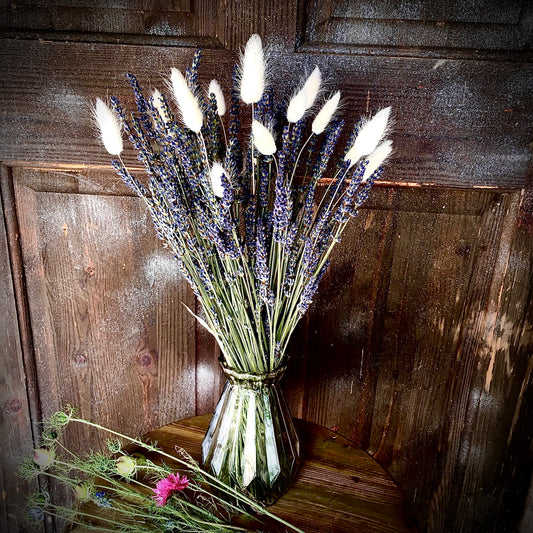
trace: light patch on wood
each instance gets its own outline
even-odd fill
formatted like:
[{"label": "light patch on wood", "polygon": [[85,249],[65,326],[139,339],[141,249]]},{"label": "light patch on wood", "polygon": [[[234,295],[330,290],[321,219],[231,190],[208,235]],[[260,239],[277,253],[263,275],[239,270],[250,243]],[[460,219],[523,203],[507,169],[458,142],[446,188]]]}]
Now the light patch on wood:
[{"label": "light patch on wood", "polygon": [[162,250],[161,253],[156,252],[149,255],[143,262],[143,270],[147,281],[152,287],[155,284],[164,284],[170,281],[175,281],[180,274],[177,262],[168,250]]},{"label": "light patch on wood", "polygon": [[432,68],[434,70],[438,69],[440,67],[446,63],[448,61],[445,59],[440,59],[436,61]]},{"label": "light patch on wood", "polygon": [[368,215],[365,220],[365,223],[364,227],[365,231],[369,229],[371,226],[375,217],[375,211],[370,211]]},{"label": "light patch on wood", "polygon": [[433,187],[437,184],[433,183],[410,182],[398,182],[383,180],[377,180],[374,185],[392,186],[399,187],[415,187],[419,188],[424,186]]},{"label": "light patch on wood", "polygon": [[444,334],[445,324],[445,317],[441,317],[437,322],[437,327],[440,334],[442,335]]}]

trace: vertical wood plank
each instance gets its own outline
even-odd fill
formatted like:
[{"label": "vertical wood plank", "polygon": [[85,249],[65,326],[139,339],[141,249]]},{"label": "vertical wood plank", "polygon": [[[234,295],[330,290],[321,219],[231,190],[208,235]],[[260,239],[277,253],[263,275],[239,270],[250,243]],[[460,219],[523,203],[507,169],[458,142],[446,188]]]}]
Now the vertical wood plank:
[{"label": "vertical wood plank", "polygon": [[[463,476],[463,493],[470,495],[459,507],[458,518],[469,514],[461,507],[469,504],[474,511],[472,518],[475,527],[489,531],[518,530],[522,513],[526,508],[527,488],[530,483],[533,461],[531,446],[533,439],[533,259],[533,236],[527,227],[513,225],[512,234],[505,242],[508,247],[506,252],[507,260],[500,268],[501,283],[492,300],[487,319],[487,345],[483,346],[480,354],[482,362],[479,375],[471,394],[475,407],[472,414],[472,431],[469,439],[471,448],[476,454],[483,453],[488,457],[484,463],[469,461]],[[489,520],[487,516],[494,507],[498,509],[495,521]],[[492,478],[495,474],[506,483],[495,484]],[[456,527],[465,527],[458,519]]]},{"label": "vertical wood plank", "polygon": [[298,4],[297,0],[289,0],[282,2],[271,0],[255,0],[251,1],[241,0],[236,0],[225,3],[224,31],[225,47],[231,49],[239,49],[245,45],[249,37],[257,32],[270,50],[282,50],[293,51],[295,47],[295,42],[297,26],[297,14]]},{"label": "vertical wood plank", "polygon": [[[45,417],[68,403],[79,407],[82,416],[134,435],[195,413],[195,324],[181,302],[194,306],[194,298],[184,279],[179,274],[171,254],[161,246],[141,200],[113,190],[119,179],[112,175],[63,173],[16,170],[15,175],[15,195],[18,206],[24,264],[27,280],[32,329],[34,334],[41,405]],[[71,438],[80,446],[95,434],[89,430],[82,429]]]},{"label": "vertical wood plank", "polygon": [[[0,329],[0,503],[0,530],[9,533],[29,531],[24,524],[24,497],[30,491],[36,489],[37,484],[23,481],[17,474],[18,466],[23,458],[31,454],[33,445],[31,421],[38,413],[31,413],[28,398],[26,372],[17,314],[13,274],[22,275],[20,271],[11,268],[11,257],[16,256],[17,250],[10,251],[6,231],[6,221],[3,216],[0,220],[0,295],[3,305]],[[3,196],[0,200],[4,216],[9,219],[8,228],[13,229],[11,215],[13,206],[8,203],[13,199],[9,192],[10,173],[6,167],[0,167]],[[18,241],[16,233],[11,233],[10,245],[16,248]]]},{"label": "vertical wood plank", "polygon": [[[390,189],[376,189],[372,199],[347,231],[333,258],[331,272],[325,277],[311,309],[308,328],[305,397],[291,403],[302,410],[304,417],[347,434],[366,447],[391,473],[409,495],[423,524],[428,520],[429,531],[462,530],[477,522],[466,508],[457,515],[446,510],[461,509],[463,495],[472,493],[487,473],[505,435],[497,431],[504,401],[476,405],[473,400],[479,379],[485,381],[490,360],[485,349],[492,344],[486,329],[498,312],[498,296],[509,259],[510,244],[517,218],[519,194],[465,191]],[[485,497],[479,504],[493,520],[495,515],[487,510],[491,500]],[[470,446],[471,433],[477,434],[478,444]],[[461,526],[446,522],[463,516]],[[477,469],[479,476],[467,473]],[[521,374],[516,383],[523,383]]]}]

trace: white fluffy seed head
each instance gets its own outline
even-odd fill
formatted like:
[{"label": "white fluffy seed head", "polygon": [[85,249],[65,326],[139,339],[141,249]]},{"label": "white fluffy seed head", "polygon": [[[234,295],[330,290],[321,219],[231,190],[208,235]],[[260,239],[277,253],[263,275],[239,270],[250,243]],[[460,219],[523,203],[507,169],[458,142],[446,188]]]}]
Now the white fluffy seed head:
[{"label": "white fluffy seed head", "polygon": [[340,91],[337,91],[332,97],[328,99],[319,112],[316,116],[312,124],[312,132],[317,135],[322,133],[331,120],[337,109],[339,104],[340,98]]},{"label": "white fluffy seed head", "polygon": [[223,116],[226,111],[226,105],[223,93],[220,85],[217,80],[213,79],[209,85],[208,91],[209,95],[214,94],[216,99],[217,107],[217,112],[219,116]]},{"label": "white fluffy seed head", "polygon": [[296,122],[304,116],[306,110],[310,108],[313,104],[319,91],[321,82],[321,74],[319,68],[316,66],[312,73],[298,92],[291,98],[287,111],[287,120],[290,122]]},{"label": "white fluffy seed head", "polygon": [[302,118],[306,110],[306,96],[305,92],[302,87],[291,99],[288,106],[287,111],[287,120],[292,123],[296,122]]},{"label": "white fluffy seed head", "polygon": [[195,133],[199,133],[203,124],[203,115],[198,102],[194,95],[188,86],[185,78],[181,72],[175,68],[171,68],[171,86],[174,97],[180,111],[182,122]]},{"label": "white fluffy seed head", "polygon": [[222,198],[224,194],[224,188],[222,184],[222,176],[225,172],[221,164],[215,161],[212,166],[210,172],[210,179],[213,192],[217,197]]},{"label": "white fluffy seed head", "polygon": [[367,181],[370,177],[385,161],[390,155],[392,151],[392,140],[385,140],[372,152],[368,158],[368,163],[365,169],[364,176],[363,174],[362,182]]},{"label": "white fluffy seed head", "polygon": [[265,60],[260,35],[254,34],[249,39],[246,45],[244,52],[241,56],[240,77],[240,90],[241,98],[246,104],[257,103],[261,98],[263,94],[265,86]]},{"label": "white fluffy seed head", "polygon": [[112,155],[119,155],[123,150],[122,128],[118,115],[101,99],[97,97],[94,112],[94,117],[99,128],[101,140],[106,150]]},{"label": "white fluffy seed head", "polygon": [[254,145],[261,154],[266,155],[273,155],[276,151],[276,147],[275,140],[272,134],[269,129],[255,119],[252,123],[252,131],[253,141]]},{"label": "white fluffy seed head", "polygon": [[386,133],[391,107],[387,107],[376,113],[374,117],[364,123],[361,128],[352,146],[349,150],[344,159],[351,162],[350,166],[354,165],[360,158],[370,154],[375,150],[379,143]]},{"label": "white fluffy seed head", "polygon": [[311,74],[306,81],[303,88],[305,89],[306,95],[306,110],[313,106],[315,100],[319,92],[321,83],[321,73],[317,65]]},{"label": "white fluffy seed head", "polygon": [[168,122],[167,121],[167,117],[165,112],[164,109],[162,96],[159,90],[155,89],[154,89],[152,97],[152,103],[164,123]]}]

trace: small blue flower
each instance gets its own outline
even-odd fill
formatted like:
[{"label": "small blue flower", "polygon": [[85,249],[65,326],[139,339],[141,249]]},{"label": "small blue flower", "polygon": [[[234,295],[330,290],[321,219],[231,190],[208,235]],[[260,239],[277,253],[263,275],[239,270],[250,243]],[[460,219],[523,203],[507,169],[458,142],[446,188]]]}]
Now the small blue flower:
[{"label": "small blue flower", "polygon": [[41,507],[34,506],[29,509],[28,513],[30,518],[35,521],[40,522],[44,521],[44,512]]},{"label": "small blue flower", "polygon": [[112,506],[111,500],[107,497],[105,492],[103,491],[99,491],[101,492],[96,492],[93,498],[93,500],[96,504],[98,506],[102,508],[111,508]]},{"label": "small blue flower", "polygon": [[165,531],[173,531],[176,526],[176,525],[173,521],[169,520],[165,523]]},{"label": "small blue flower", "polygon": [[39,487],[39,492],[44,500],[44,503],[50,503],[51,500],[50,495],[43,487]]}]

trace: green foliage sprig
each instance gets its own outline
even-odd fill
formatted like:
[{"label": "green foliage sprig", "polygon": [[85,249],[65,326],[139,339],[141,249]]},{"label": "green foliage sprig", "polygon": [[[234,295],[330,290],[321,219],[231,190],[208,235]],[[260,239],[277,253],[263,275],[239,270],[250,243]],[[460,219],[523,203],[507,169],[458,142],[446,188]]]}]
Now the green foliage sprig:
[{"label": "green foliage sprig", "polygon": [[[89,531],[132,533],[161,532],[166,531],[194,533],[214,532],[257,531],[231,523],[237,517],[251,521],[260,520],[263,515],[278,524],[280,531],[303,532],[201,469],[197,462],[184,450],[179,449],[175,455],[167,453],[155,443],[133,438],[78,417],[75,409],[71,407],[53,414],[44,424],[41,447],[35,450],[33,456],[24,460],[20,467],[20,475],[29,481],[43,475],[50,480],[52,486],[61,485],[74,501],[73,505],[58,502],[48,491],[41,489],[27,497],[27,517],[30,524],[40,526],[47,513]],[[65,429],[73,423],[95,428],[112,436],[107,442],[110,454],[87,452],[81,455],[74,453],[62,442]],[[138,451],[129,453],[125,445],[133,446]]]}]

